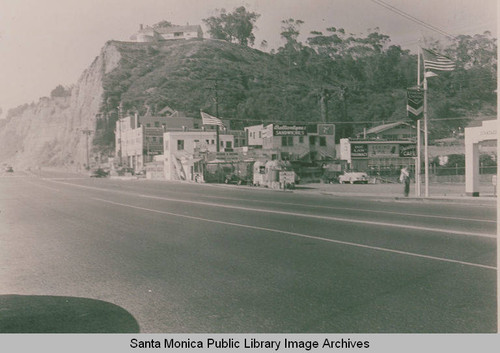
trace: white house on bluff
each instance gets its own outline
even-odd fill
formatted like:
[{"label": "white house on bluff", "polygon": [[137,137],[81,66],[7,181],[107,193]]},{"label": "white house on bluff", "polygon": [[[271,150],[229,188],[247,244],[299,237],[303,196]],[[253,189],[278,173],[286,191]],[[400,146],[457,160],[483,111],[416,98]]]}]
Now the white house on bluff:
[{"label": "white house on bluff", "polygon": [[145,27],[141,24],[138,32],[130,37],[131,40],[137,42],[151,42],[155,40],[173,40],[199,38],[203,38],[203,33],[200,25],[193,25],[179,26],[175,25],[171,26],[153,27],[147,26]]}]

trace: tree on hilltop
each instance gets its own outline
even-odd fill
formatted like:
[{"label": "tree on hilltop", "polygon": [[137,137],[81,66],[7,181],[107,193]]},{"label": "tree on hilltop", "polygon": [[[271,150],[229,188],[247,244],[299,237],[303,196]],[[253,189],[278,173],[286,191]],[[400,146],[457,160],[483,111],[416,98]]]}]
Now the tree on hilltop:
[{"label": "tree on hilltop", "polygon": [[154,30],[155,29],[168,27],[172,27],[173,25],[170,21],[164,20],[153,25]]},{"label": "tree on hilltop", "polygon": [[212,16],[202,20],[209,28],[208,32],[212,37],[212,38],[224,40],[230,42],[235,42],[245,46],[250,46],[254,44],[255,38],[253,31],[256,27],[255,26],[256,21],[261,15],[254,12],[249,12],[242,6],[237,8],[231,13],[226,13],[226,9],[221,9],[219,12],[219,16]]}]

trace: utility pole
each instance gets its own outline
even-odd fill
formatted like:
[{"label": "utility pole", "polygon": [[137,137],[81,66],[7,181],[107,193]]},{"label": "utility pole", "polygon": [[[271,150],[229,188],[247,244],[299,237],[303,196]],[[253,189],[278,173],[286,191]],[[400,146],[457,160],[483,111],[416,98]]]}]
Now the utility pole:
[{"label": "utility pole", "polygon": [[[417,119],[417,153],[415,169],[416,196],[421,198],[421,119]],[[420,88],[421,84],[421,80],[420,78],[421,74],[420,57],[421,53],[420,46],[418,46],[417,65],[418,69],[417,78],[417,87]]]},{"label": "utility pole", "polygon": [[90,169],[89,162],[89,137],[93,132],[92,130],[88,129],[84,129],[83,128],[82,133],[86,135],[86,168],[87,170]]}]

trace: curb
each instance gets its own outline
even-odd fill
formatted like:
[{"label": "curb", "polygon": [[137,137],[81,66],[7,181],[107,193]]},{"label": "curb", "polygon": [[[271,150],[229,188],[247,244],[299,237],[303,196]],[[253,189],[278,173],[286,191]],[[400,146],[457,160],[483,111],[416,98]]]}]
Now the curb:
[{"label": "curb", "polygon": [[319,190],[317,191],[309,191],[311,192],[329,196],[350,197],[364,198],[368,198],[373,199],[373,198],[393,200],[399,201],[418,202],[435,202],[458,203],[472,203],[475,205],[480,205],[493,206],[497,204],[497,197],[481,197],[459,196],[431,196],[427,198],[423,197],[408,197],[391,195],[375,194],[349,193],[342,193],[328,192]]}]

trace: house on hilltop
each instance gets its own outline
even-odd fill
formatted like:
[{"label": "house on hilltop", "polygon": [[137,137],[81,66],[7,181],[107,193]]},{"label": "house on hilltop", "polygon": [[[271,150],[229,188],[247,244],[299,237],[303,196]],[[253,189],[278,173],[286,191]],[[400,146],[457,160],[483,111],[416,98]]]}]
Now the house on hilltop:
[{"label": "house on hilltop", "polygon": [[131,40],[137,42],[151,42],[155,40],[174,40],[199,38],[203,38],[203,32],[200,25],[196,25],[176,26],[178,25],[155,27],[147,26],[145,27],[141,24],[138,32],[137,32],[130,37]]}]

